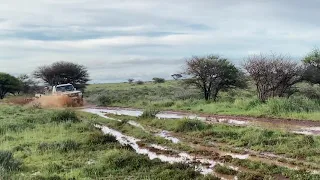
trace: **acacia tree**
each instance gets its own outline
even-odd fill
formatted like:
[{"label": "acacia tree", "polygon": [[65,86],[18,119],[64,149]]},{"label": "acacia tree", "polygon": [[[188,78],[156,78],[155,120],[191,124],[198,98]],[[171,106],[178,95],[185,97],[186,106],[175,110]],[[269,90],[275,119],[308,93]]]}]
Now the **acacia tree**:
[{"label": "acacia tree", "polygon": [[21,83],[16,77],[9,75],[11,74],[4,73],[0,73],[0,99],[3,99],[7,93],[14,93],[18,92],[21,88]]},{"label": "acacia tree", "polygon": [[315,67],[310,65],[306,65],[306,66],[303,76],[303,80],[304,80],[312,84],[320,84],[320,69],[319,69]]},{"label": "acacia tree", "polygon": [[182,76],[181,74],[172,74],[171,77],[175,80],[177,80],[183,77]]},{"label": "acacia tree", "polygon": [[317,48],[316,48],[306,56],[303,60],[304,63],[306,68],[305,72],[303,76],[303,79],[311,83],[312,84],[320,84],[320,50]]},{"label": "acacia tree", "polygon": [[45,82],[51,86],[62,84],[69,83],[73,84],[76,88],[83,89],[86,85],[86,84],[89,80],[89,75],[87,69],[82,65],[77,64],[69,62],[59,61],[61,62],[56,62],[48,66],[44,66],[38,67],[34,73],[34,77],[41,79]]},{"label": "acacia tree", "polygon": [[280,55],[275,54],[267,55],[259,54],[261,55],[255,55],[249,56],[244,65],[244,69],[249,73],[251,77],[254,81],[258,92],[258,98],[264,103],[268,98],[273,97],[282,97],[291,89],[293,85],[302,80],[303,68],[302,66],[295,62],[292,62],[290,57],[286,56],[280,54]]},{"label": "acacia tree", "polygon": [[313,52],[311,52],[305,57],[303,61],[304,63],[312,66],[318,69],[319,71],[320,69],[320,50],[317,48],[316,48],[311,51]]},{"label": "acacia tree", "polygon": [[202,90],[205,100],[210,100],[212,97],[214,101],[216,101],[219,91],[223,89],[228,89],[234,87],[241,87],[245,86],[244,79],[238,77],[243,77],[241,71],[239,70],[230,62],[226,59],[218,57],[220,56],[209,55],[209,56],[200,57],[196,56],[186,60],[186,69],[184,73],[185,74],[192,77],[188,79],[187,78],[186,83],[195,85]]}]

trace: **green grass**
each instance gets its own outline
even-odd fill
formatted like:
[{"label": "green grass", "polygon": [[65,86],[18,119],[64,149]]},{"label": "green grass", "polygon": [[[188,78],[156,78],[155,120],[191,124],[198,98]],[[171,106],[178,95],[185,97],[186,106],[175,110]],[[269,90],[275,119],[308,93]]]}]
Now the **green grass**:
[{"label": "green grass", "polygon": [[221,92],[217,102],[207,102],[203,100],[201,92],[194,87],[187,87],[180,81],[166,81],[166,83],[156,84],[150,82],[143,85],[125,83],[101,84],[90,85],[87,87],[85,95],[88,102],[103,106],[114,106],[129,107],[144,108],[148,107],[163,110],[180,110],[226,115],[238,115],[260,117],[267,117],[284,118],[310,120],[320,120],[320,96],[319,92],[320,87],[307,85],[302,83],[298,85],[299,91],[295,93],[289,98],[277,98],[271,99],[265,103],[259,102],[256,96],[256,91],[253,85],[249,86],[249,88],[244,90],[240,89],[233,89],[226,92]]},{"label": "green grass", "polygon": [[80,116],[69,110],[48,110],[15,106],[10,106],[0,105],[0,175],[1,179],[100,179],[189,179],[201,179],[208,178],[195,171],[192,167],[179,164],[171,164],[163,163],[158,160],[150,160],[145,156],[137,154],[129,148],[118,143],[112,135],[104,135],[101,131],[97,129],[82,116]]}]

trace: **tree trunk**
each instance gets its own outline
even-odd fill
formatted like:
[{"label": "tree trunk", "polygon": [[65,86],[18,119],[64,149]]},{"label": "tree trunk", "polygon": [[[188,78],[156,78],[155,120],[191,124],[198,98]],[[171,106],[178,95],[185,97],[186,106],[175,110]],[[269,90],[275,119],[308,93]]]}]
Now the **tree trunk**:
[{"label": "tree trunk", "polygon": [[213,99],[216,103],[218,92],[220,91],[217,89],[216,88],[213,94]]},{"label": "tree trunk", "polygon": [[205,89],[204,92],[205,99],[206,101],[210,100],[210,92],[209,91]]}]

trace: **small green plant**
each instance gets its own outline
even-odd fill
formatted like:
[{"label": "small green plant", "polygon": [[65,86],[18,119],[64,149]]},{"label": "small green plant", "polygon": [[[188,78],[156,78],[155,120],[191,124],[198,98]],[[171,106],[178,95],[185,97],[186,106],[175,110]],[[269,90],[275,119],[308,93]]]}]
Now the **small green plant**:
[{"label": "small green plant", "polygon": [[51,121],[54,122],[58,123],[65,122],[69,122],[67,121],[74,122],[79,122],[80,120],[77,116],[75,112],[76,111],[70,110],[59,110],[61,111],[57,111],[53,113],[52,112]]},{"label": "small green plant", "polygon": [[107,95],[103,95],[98,97],[98,102],[100,106],[106,106],[111,104],[112,103],[112,99],[108,96]]},{"label": "small green plant", "polygon": [[116,140],[115,136],[113,136],[109,134],[103,134],[99,132],[97,132],[95,133],[90,135],[88,139],[88,144],[93,145],[98,145],[110,143],[114,143],[118,141]]},{"label": "small green plant", "polygon": [[175,129],[176,132],[180,132],[197,131],[204,130],[207,126],[206,124],[198,120],[194,120],[187,119],[180,121],[179,120],[177,127]]},{"label": "small green plant", "polygon": [[148,118],[155,118],[156,116],[160,111],[156,109],[149,108],[149,109],[144,110],[144,111],[140,117],[141,118],[147,119]]},{"label": "small green plant", "polygon": [[218,173],[228,175],[236,175],[237,173],[238,172],[228,167],[220,165],[221,164],[219,164],[215,166],[215,171]]},{"label": "small green plant", "polygon": [[6,171],[12,171],[19,170],[21,165],[21,162],[17,160],[13,157],[13,153],[9,151],[0,151],[0,169],[4,169]]}]

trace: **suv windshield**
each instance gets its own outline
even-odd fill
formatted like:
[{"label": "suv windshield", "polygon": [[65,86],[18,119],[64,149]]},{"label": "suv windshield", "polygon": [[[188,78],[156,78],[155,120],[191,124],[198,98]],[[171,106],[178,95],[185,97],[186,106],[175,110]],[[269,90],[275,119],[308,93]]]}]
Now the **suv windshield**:
[{"label": "suv windshield", "polygon": [[68,85],[64,86],[60,86],[56,88],[57,93],[58,92],[73,91],[74,89],[73,85]]}]

